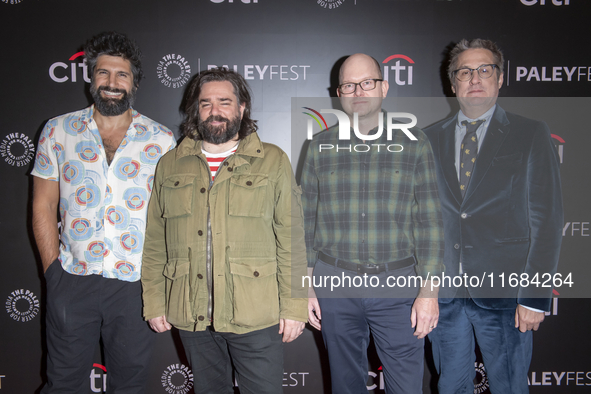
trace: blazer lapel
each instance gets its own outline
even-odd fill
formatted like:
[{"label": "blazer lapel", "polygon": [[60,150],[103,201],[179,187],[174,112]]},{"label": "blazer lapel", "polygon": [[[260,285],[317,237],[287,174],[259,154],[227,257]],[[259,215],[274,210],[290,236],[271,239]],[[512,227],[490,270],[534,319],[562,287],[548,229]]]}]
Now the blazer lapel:
[{"label": "blazer lapel", "polygon": [[440,160],[442,168],[442,171],[448,187],[452,194],[458,204],[461,204],[462,198],[455,163],[455,127],[457,120],[457,114],[447,124],[443,125],[443,130],[439,136],[439,148]]},{"label": "blazer lapel", "polygon": [[499,149],[510,131],[509,122],[503,109],[498,105],[493,115],[485,136],[484,140],[479,150],[475,165],[473,171],[473,176],[468,186],[468,188],[464,197],[464,201],[469,199],[483,179]]}]

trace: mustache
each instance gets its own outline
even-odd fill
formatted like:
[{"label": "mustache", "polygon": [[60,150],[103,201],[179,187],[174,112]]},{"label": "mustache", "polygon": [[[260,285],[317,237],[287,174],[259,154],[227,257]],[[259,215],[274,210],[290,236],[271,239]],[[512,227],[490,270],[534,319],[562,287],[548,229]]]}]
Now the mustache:
[{"label": "mustache", "polygon": [[112,88],[105,86],[101,86],[97,88],[97,93],[99,93],[103,91],[111,93],[121,93],[125,95],[127,94],[127,91],[123,89],[113,88]]},{"label": "mustache", "polygon": [[227,125],[230,121],[230,120],[220,115],[210,115],[208,118],[203,121],[203,123],[220,122],[225,122]]}]

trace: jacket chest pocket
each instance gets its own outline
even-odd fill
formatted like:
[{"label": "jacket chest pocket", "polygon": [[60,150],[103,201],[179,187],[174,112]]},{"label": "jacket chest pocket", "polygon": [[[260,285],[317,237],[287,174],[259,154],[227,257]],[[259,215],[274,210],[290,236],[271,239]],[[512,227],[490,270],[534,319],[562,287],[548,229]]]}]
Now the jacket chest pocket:
[{"label": "jacket chest pocket", "polygon": [[191,215],[194,195],[194,185],[196,176],[176,175],[168,178],[163,182],[161,191],[163,204],[163,217],[166,218],[182,217]]},{"label": "jacket chest pocket", "polygon": [[264,213],[263,211],[264,203],[266,200],[266,195],[268,183],[268,176],[264,175],[239,175],[231,178],[229,187],[228,212],[230,216],[251,217],[262,217]]},{"label": "jacket chest pocket", "polygon": [[233,285],[233,319],[230,321],[235,325],[247,327],[255,327],[273,323],[277,321],[279,317],[279,302],[277,272],[277,264],[274,260],[269,262],[263,262],[256,265],[245,265],[233,262],[230,262],[230,270],[232,275]]}]

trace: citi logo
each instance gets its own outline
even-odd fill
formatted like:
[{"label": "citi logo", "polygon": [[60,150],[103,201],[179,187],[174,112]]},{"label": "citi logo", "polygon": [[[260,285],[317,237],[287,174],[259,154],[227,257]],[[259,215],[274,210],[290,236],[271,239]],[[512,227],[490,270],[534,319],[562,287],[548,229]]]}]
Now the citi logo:
[{"label": "citi logo", "polygon": [[[241,3],[248,4],[258,3],[258,0],[240,0]],[[212,2],[217,4],[222,3],[227,0],[225,0],[209,0]],[[234,3],[234,0],[228,0],[226,1],[229,3]],[[236,2],[238,2],[237,0]]]},{"label": "citi logo", "polygon": [[[394,83],[401,86],[413,84],[413,65],[415,62],[408,56],[400,54],[396,54],[388,57],[381,63],[384,64],[391,63],[383,66],[383,78],[390,83]],[[390,78],[390,71],[394,71],[393,82]],[[404,61],[403,65],[400,61]]]},{"label": "citi logo", "polygon": [[551,315],[555,316],[558,315],[558,300],[557,296],[561,295],[555,290],[557,289],[553,289],[552,292],[553,296],[552,300],[552,304],[551,311],[545,312],[545,316],[549,316]]},{"label": "citi logo", "polygon": [[[56,62],[51,65],[49,69],[49,75],[52,80],[58,83],[63,83],[68,81],[72,82],[76,82],[81,78],[85,83],[90,83],[91,81],[87,64],[84,58],[84,52],[81,51],[76,53],[69,58],[70,63],[69,64],[62,62]],[[82,59],[82,62],[78,61]]]},{"label": "citi logo", "polygon": [[[537,4],[542,5],[546,5],[546,0],[521,0],[521,3],[527,6],[532,6]],[[570,0],[551,0],[551,4],[555,6],[569,5]]]},{"label": "citi logo", "polygon": [[551,134],[552,139],[555,141],[555,145],[559,156],[559,161],[561,165],[563,163],[564,153],[564,148],[565,140],[559,136],[555,134]]},{"label": "citi logo", "polygon": [[[106,392],[107,384],[107,371],[106,367],[98,363],[94,363],[89,377],[90,381],[90,388],[93,393],[102,393]],[[100,371],[97,373],[96,368]]]}]

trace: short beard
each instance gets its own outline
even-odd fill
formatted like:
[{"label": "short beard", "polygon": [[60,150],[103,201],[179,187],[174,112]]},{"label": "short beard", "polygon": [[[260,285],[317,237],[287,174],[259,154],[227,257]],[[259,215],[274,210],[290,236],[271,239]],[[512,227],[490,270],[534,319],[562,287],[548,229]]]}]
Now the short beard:
[{"label": "short beard", "polygon": [[[232,121],[219,115],[210,115],[204,122],[199,118],[198,125],[198,131],[203,141],[216,145],[219,145],[227,142],[233,140],[238,133],[241,125],[241,118],[237,115]],[[217,126],[211,126],[210,121],[221,121],[225,122],[225,128],[223,125]]]},{"label": "short beard", "polygon": [[[106,86],[100,86],[97,89],[93,81],[90,88],[90,92],[94,100],[95,107],[102,116],[118,116],[124,114],[129,109],[130,109],[134,101],[136,88],[132,88],[130,92],[128,92],[122,89],[110,88]],[[104,98],[100,95],[102,91],[118,93],[123,93],[122,98],[118,99]]]}]

